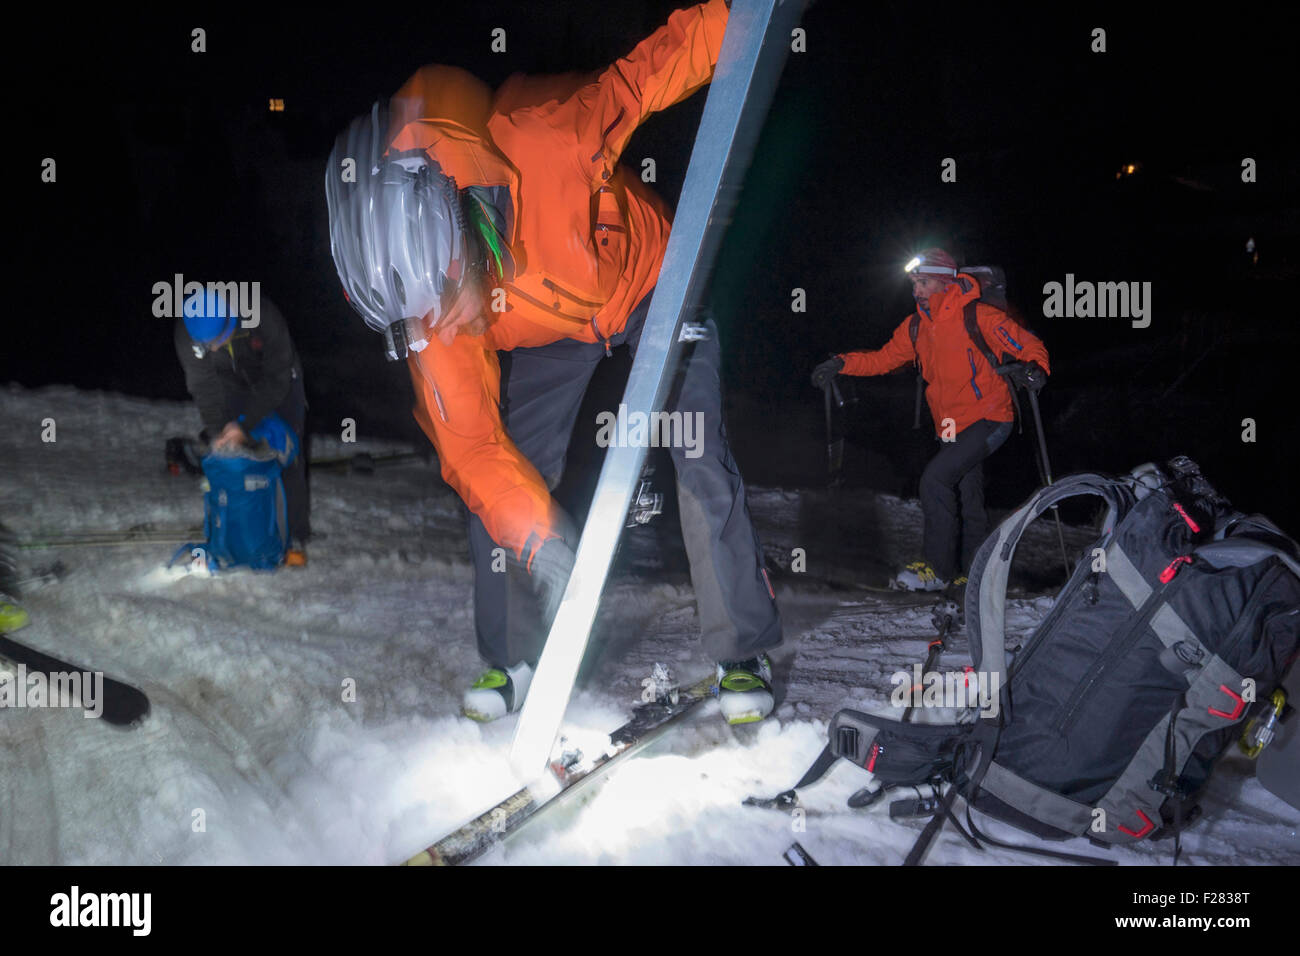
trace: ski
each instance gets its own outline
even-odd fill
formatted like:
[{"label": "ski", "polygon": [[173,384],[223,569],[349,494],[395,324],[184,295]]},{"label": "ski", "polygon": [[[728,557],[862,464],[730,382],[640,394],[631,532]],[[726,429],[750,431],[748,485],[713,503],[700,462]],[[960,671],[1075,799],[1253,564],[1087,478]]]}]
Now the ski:
[{"label": "ski", "polygon": [[453,866],[471,862],[545,813],[568,803],[612,772],[620,761],[629,759],[685,718],[713,695],[715,679],[713,675],[679,691],[670,685],[662,670],[656,667],[656,700],[636,706],[629,721],[610,734],[608,748],[600,755],[588,761],[579,751],[565,751],[549,764],[549,774],[560,787],[558,791],[538,785],[523,788],[406,861],[403,865],[420,866]]},{"label": "ski", "polygon": [[[699,305],[790,45],[790,35],[802,12],[805,0],[737,0],[732,7],[677,208],[676,217],[622,402],[634,415],[662,410],[681,351],[681,325]],[[599,601],[640,474],[647,449],[631,442],[628,447],[612,447],[607,451],[567,586],[553,622],[517,726],[509,760],[520,775],[536,774],[551,752],[589,640]]]},{"label": "ski", "polygon": [[126,529],[111,529],[43,534],[18,542],[17,546],[22,549],[46,549],[62,547],[78,547],[111,546],[142,543],[182,543],[204,533],[202,528],[158,528],[150,526],[142,526]]},{"label": "ski", "polygon": [[15,641],[7,635],[0,634],[0,685],[11,683],[18,694],[26,693],[27,683],[33,675],[42,675],[46,680],[56,675],[82,675],[83,679],[97,674],[103,681],[98,703],[102,708],[101,719],[112,725],[128,728],[138,725],[150,712],[150,702],[146,694],[138,688],[119,680],[108,677],[86,668],[53,657],[24,644]]},{"label": "ski", "polygon": [[41,587],[61,581],[70,571],[61,560],[57,560],[51,564],[35,568],[25,577],[17,579],[14,584],[17,593],[21,593],[30,587]]},{"label": "ski", "polygon": [[378,454],[360,452],[341,456],[312,459],[309,463],[309,468],[314,471],[335,471],[353,474],[372,474],[378,468],[416,461],[428,464],[432,459],[432,449]]},{"label": "ski", "polygon": [[[427,463],[433,460],[433,450],[430,446],[419,449],[373,453],[362,451],[312,458],[308,463],[311,470],[334,471],[362,474],[372,474],[376,468],[417,460]],[[165,453],[168,470],[174,477],[184,473],[197,476],[203,473],[202,460],[209,452],[209,446],[194,438],[178,436],[167,439]]]}]

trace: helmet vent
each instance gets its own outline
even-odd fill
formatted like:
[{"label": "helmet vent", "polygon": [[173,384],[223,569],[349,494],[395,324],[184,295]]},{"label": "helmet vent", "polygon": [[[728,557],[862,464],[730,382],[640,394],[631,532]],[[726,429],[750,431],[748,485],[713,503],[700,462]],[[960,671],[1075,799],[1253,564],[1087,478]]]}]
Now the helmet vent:
[{"label": "helmet vent", "polygon": [[406,298],[404,286],[400,275],[397,269],[394,267],[391,271],[391,281],[397,301],[400,306],[405,306],[406,302]]}]

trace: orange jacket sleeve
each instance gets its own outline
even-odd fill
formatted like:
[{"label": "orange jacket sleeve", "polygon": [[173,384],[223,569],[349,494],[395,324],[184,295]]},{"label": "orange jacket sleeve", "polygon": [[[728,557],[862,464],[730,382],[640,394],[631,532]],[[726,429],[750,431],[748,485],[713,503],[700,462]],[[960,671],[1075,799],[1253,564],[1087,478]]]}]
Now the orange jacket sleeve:
[{"label": "orange jacket sleeve", "polygon": [[598,183],[609,178],[634,130],[653,112],[675,105],[712,79],[729,13],[724,0],[711,1],[672,13],[667,23],[599,75],[598,79],[578,92],[580,112],[579,131],[580,142],[591,150],[582,158],[591,160]]},{"label": "orange jacket sleeve", "polygon": [[422,352],[407,357],[416,399],[415,417],[437,450],[444,478],[473,512],[479,516],[493,540],[522,558],[549,537],[557,537],[554,503],[540,474],[512,443],[501,421],[499,405],[500,370],[495,351],[485,347],[482,337],[461,335],[448,347],[435,337]]},{"label": "orange jacket sleeve", "polygon": [[1015,360],[1037,362],[1050,376],[1050,369],[1047,350],[1041,339],[1017,323],[1006,313],[996,308],[980,305],[976,311],[977,324],[996,357],[1001,360],[1005,353]]},{"label": "orange jacket sleeve", "polygon": [[846,362],[841,374],[859,376],[869,376],[885,374],[915,361],[916,354],[908,329],[910,315],[896,329],[889,341],[879,350],[842,353],[840,357]]}]

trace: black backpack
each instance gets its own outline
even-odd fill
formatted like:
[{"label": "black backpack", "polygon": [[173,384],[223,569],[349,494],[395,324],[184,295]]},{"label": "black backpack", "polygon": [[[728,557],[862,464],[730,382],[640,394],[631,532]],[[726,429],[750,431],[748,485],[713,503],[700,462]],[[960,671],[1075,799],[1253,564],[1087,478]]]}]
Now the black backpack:
[{"label": "black backpack", "polygon": [[[967,801],[967,841],[1005,846],[975,829],[970,807],[1047,839],[1083,836],[1106,846],[1174,835],[1177,861],[1179,831],[1197,815],[1195,803],[1222,752],[1283,681],[1300,648],[1300,547],[1265,518],[1233,511],[1188,458],[1175,459],[1162,468],[1148,464],[1118,479],[1092,474],[1071,475],[1039,491],[986,538],[972,565],[964,602],[974,672],[996,696],[997,707],[947,710],[940,722],[912,723],[848,709],[836,713],[829,730],[829,745],[798,787],[818,779],[838,757],[870,770],[878,787],[870,801],[895,787],[931,787],[933,818],[907,860],[915,864],[946,819],[961,829],[951,809],[958,795]],[[1048,615],[1011,657],[1004,644],[1007,573],[1026,525],[1058,502],[1080,495],[1098,496],[1107,506],[1103,532],[1076,567]],[[1035,848],[1013,848],[1093,863],[1105,861]]]}]

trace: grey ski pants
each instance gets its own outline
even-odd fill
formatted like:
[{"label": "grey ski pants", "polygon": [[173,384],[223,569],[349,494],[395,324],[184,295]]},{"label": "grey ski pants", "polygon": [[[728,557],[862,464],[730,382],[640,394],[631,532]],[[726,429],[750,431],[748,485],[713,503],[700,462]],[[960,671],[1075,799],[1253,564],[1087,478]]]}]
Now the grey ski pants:
[{"label": "grey ski pants", "polygon": [[[763,563],[762,552],[746,503],[744,483],[729,448],[722,416],[720,378],[720,348],[716,326],[708,320],[704,340],[686,343],[681,365],[669,393],[666,409],[692,415],[701,426],[689,447],[669,447],[675,469],[683,535],[698,605],[704,650],[716,661],[745,660],[782,643],[781,620]],[[562,477],[570,438],[585,390],[598,362],[605,356],[605,346],[565,339],[542,347],[513,349],[509,372],[502,382],[503,419],[510,437],[553,489]],[[475,571],[475,618],[479,652],[489,666],[504,667],[538,657],[548,623],[539,619],[539,602],[508,550],[507,573],[492,571],[494,543],[479,518],[470,514],[469,540]],[[634,310],[624,331],[610,341],[613,346],[628,344],[635,356],[649,303],[649,295]]]}]

